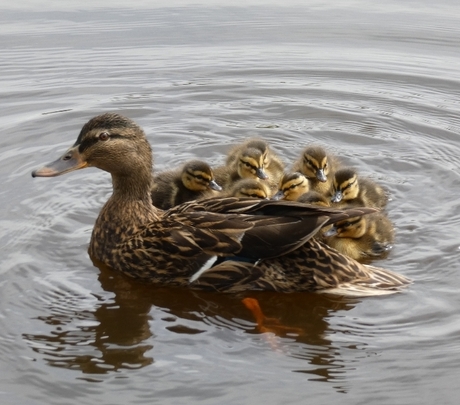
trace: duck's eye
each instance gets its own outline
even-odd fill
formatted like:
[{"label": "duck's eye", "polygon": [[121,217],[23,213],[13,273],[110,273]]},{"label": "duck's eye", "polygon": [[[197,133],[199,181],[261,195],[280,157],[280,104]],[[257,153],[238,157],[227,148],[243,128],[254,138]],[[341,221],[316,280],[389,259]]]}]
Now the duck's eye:
[{"label": "duck's eye", "polygon": [[105,132],[103,132],[99,134],[99,140],[103,141],[107,141],[108,140],[110,136],[109,133]]}]

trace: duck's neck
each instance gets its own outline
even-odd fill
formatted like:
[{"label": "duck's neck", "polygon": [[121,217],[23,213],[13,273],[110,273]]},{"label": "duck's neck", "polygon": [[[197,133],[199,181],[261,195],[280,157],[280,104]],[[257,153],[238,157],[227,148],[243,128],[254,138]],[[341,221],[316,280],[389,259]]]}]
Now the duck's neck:
[{"label": "duck's neck", "polygon": [[155,221],[159,219],[159,211],[153,206],[151,198],[152,175],[150,171],[146,172],[139,171],[134,174],[129,176],[112,174],[113,193],[102,209],[96,221],[93,231],[89,250],[92,257],[98,260],[104,261],[105,255],[120,244],[139,232],[139,228],[147,224]]}]

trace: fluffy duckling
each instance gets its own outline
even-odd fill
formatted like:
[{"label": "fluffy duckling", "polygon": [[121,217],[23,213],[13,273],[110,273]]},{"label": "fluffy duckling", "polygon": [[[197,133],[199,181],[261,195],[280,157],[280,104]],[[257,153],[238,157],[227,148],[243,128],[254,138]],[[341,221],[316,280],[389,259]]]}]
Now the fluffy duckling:
[{"label": "fluffy duckling", "polygon": [[255,179],[251,179],[242,179],[236,182],[230,189],[227,194],[228,196],[242,198],[250,198],[269,199],[270,191],[266,185],[259,181]]},{"label": "fluffy duckling", "polygon": [[267,184],[273,193],[276,192],[281,178],[284,172],[284,166],[281,160],[272,150],[265,141],[258,139],[250,139],[244,143],[236,146],[229,152],[225,165],[218,168],[215,171],[217,182],[222,185],[225,189],[229,189],[233,183],[241,179],[248,178],[259,179]]},{"label": "fluffy duckling", "polygon": [[310,183],[310,189],[325,195],[330,195],[332,186],[332,176],[336,168],[338,162],[337,162],[336,158],[327,153],[321,146],[309,146],[302,151],[302,156],[294,163],[293,170],[300,172],[308,178]]},{"label": "fluffy duckling", "polygon": [[276,200],[283,199],[290,201],[295,201],[302,195],[309,191],[309,183],[307,178],[302,174],[298,172],[294,172],[292,173],[288,173],[284,175],[280,183],[279,190],[272,198]]},{"label": "fluffy duckling", "polygon": [[386,257],[391,249],[394,242],[394,230],[392,222],[382,213],[379,212],[360,217],[355,217],[340,221],[330,227],[330,229],[324,233],[326,243],[333,248],[349,257],[359,261]]},{"label": "fluffy duckling", "polygon": [[154,177],[154,184],[151,191],[153,205],[159,208],[166,210],[185,202],[207,197],[213,196],[215,191],[220,191],[223,189],[215,182],[212,170],[207,163],[197,160],[186,162],[181,169],[162,172]]},{"label": "fluffy duckling", "polygon": [[384,189],[371,180],[366,178],[360,178],[358,175],[356,170],[352,168],[342,168],[335,173],[333,181],[333,194],[330,201],[335,204],[352,204],[356,206],[366,206],[380,209],[385,207],[388,201],[388,197]]},{"label": "fluffy duckling", "polygon": [[330,207],[330,202],[328,198],[327,198],[323,195],[317,192],[313,191],[307,191],[309,192],[303,194],[297,198],[297,201],[300,202],[304,203],[318,206],[323,207]]}]

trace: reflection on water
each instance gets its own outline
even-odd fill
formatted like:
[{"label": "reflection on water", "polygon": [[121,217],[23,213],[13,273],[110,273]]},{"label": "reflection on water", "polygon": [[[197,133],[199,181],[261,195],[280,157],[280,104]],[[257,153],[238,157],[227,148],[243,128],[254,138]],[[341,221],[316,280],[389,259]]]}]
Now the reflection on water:
[{"label": "reflection on water", "polygon": [[[48,334],[24,333],[24,337],[35,352],[40,353],[49,365],[81,371],[85,374],[104,374],[125,369],[142,368],[155,362],[155,333],[156,323],[151,314],[152,306],[161,309],[164,328],[172,333],[190,335],[205,333],[217,326],[262,336],[261,342],[270,350],[309,361],[311,368],[296,371],[314,375],[312,379],[334,380],[344,366],[338,348],[328,339],[329,327],[328,318],[338,311],[347,311],[360,301],[313,294],[283,294],[254,292],[247,296],[241,296],[145,286],[100,265],[99,280],[104,291],[111,293],[110,298],[96,297],[93,311],[87,309],[79,310],[79,300],[89,298],[55,290],[49,294],[48,314],[38,318],[51,328]],[[249,297],[258,302],[265,316],[262,326],[255,323],[254,315],[241,301]],[[191,320],[197,326],[193,327],[183,324],[183,320]],[[294,343],[302,344],[294,348]]]}]

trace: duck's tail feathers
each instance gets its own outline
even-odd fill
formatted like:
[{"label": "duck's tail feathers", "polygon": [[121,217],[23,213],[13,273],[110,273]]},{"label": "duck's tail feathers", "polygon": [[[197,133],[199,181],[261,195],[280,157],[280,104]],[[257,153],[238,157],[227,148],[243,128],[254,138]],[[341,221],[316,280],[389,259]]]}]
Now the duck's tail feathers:
[{"label": "duck's tail feathers", "polygon": [[368,277],[365,279],[359,279],[355,281],[344,282],[334,287],[321,289],[316,292],[320,293],[354,297],[376,296],[388,295],[400,292],[413,282],[412,280],[400,274],[381,268],[369,265],[364,265],[368,272]]}]

